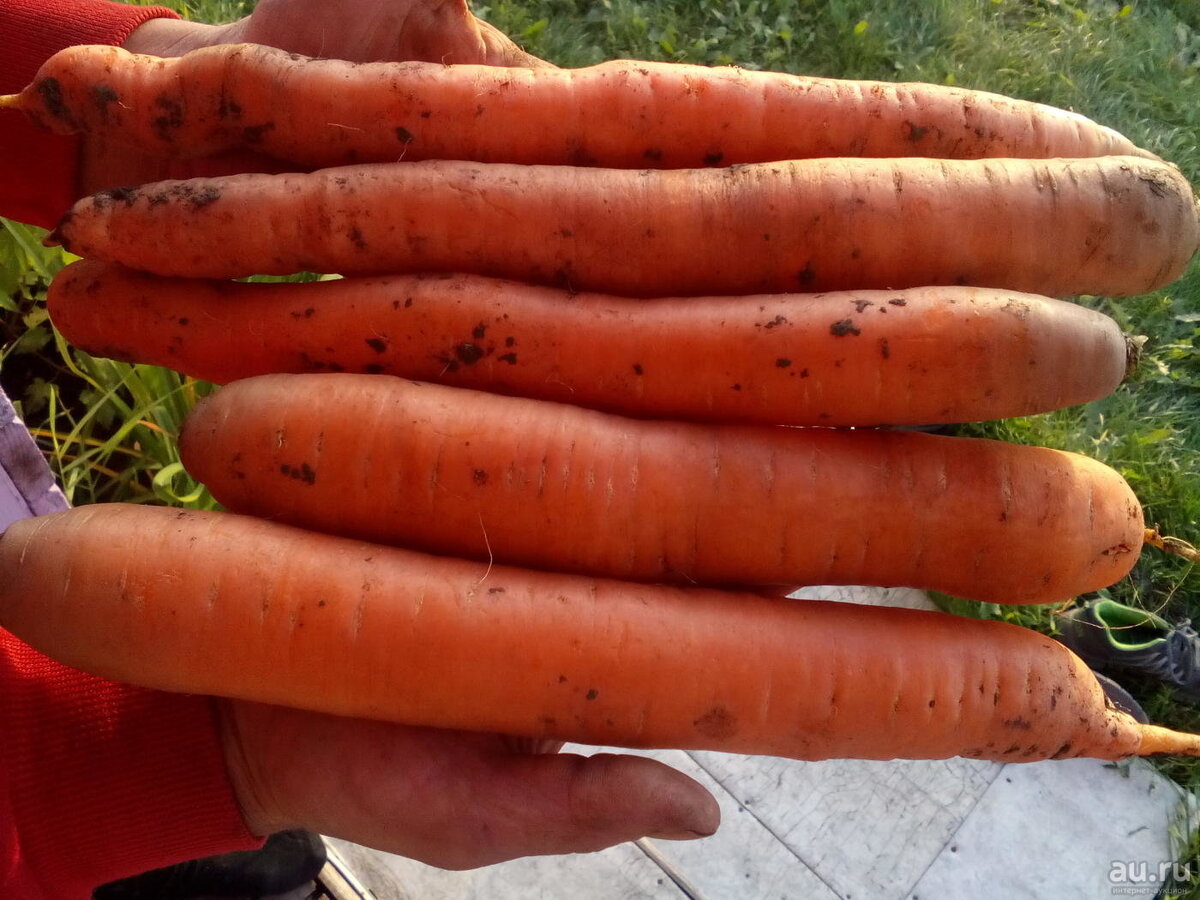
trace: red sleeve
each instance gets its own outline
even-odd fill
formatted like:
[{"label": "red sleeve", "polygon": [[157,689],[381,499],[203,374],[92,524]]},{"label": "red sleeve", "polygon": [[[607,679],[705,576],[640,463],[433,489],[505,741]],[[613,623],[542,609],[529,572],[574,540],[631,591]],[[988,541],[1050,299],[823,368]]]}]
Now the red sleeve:
[{"label": "red sleeve", "polygon": [[170,694],[111,683],[72,670],[46,658],[0,629],[0,721],[4,725],[0,747],[0,896],[25,900],[86,900],[98,884],[180,861],[262,845],[244,827],[228,778],[209,698]]},{"label": "red sleeve", "polygon": [[[121,44],[136,27],[149,19],[178,16],[164,7],[142,7],[104,0],[0,0],[0,34],[5,48],[0,55],[0,93],[16,93],[30,83],[41,64],[55,52],[73,44]],[[20,111],[0,109],[0,216],[50,228],[76,198],[77,141],[73,138],[50,135],[30,125]]]}]

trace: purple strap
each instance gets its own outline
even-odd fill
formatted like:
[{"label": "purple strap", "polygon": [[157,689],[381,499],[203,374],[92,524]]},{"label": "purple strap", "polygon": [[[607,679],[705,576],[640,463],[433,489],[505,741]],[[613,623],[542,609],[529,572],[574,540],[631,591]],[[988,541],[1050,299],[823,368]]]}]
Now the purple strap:
[{"label": "purple strap", "polygon": [[0,532],[15,520],[66,509],[69,505],[41,453],[5,395],[0,390]]}]

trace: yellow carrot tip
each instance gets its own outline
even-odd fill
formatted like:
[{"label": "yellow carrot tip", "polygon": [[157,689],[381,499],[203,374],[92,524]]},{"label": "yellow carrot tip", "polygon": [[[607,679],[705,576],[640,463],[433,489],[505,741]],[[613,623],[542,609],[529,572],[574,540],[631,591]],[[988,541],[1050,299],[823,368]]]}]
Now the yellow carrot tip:
[{"label": "yellow carrot tip", "polygon": [[1144,534],[1144,543],[1154,547],[1164,552],[1180,556],[1192,562],[1200,562],[1200,549],[1182,539],[1162,534],[1156,526],[1152,528],[1146,528]]},{"label": "yellow carrot tip", "polygon": [[1140,726],[1142,737],[1138,752],[1140,756],[1155,754],[1168,754],[1182,756],[1200,756],[1200,735],[1176,731],[1159,726],[1144,724]]},{"label": "yellow carrot tip", "polygon": [[0,108],[7,108],[5,107],[18,108],[21,106],[21,101],[22,95],[18,93],[19,94],[10,94],[0,95]]},{"label": "yellow carrot tip", "polygon": [[1126,381],[1131,379],[1138,369],[1144,352],[1144,348],[1149,340],[1147,336],[1125,334],[1124,338],[1126,346],[1126,369],[1122,380]]}]

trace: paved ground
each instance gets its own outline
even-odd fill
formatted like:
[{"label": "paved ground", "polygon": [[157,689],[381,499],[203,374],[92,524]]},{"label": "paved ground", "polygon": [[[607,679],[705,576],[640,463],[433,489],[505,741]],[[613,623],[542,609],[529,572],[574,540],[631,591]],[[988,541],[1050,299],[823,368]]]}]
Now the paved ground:
[{"label": "paved ground", "polygon": [[[1181,809],[1181,792],[1140,760],[1116,765],[1087,760],[1005,765],[969,760],[876,762],[854,761],[800,762],[770,758],[673,751],[650,753],[703,781],[723,803],[723,824],[716,836],[696,842],[637,842],[597,854],[522,860],[472,872],[450,873],[336,841],[330,843],[378,900],[614,900],[620,898],[739,900],[938,900],[942,898],[1093,900],[1108,897],[1154,897],[1160,873],[1172,860],[1171,833]],[[826,597],[912,606],[928,603],[918,592],[839,590],[823,592]]]}]

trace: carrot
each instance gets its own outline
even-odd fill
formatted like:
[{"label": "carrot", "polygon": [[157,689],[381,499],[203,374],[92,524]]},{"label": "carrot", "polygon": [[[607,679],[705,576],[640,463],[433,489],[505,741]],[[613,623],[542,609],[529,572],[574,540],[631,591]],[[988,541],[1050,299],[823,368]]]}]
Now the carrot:
[{"label": "carrot", "polygon": [[1037,413],[1104,397],[1117,387],[1136,353],[1113,319],[1075,304],[1015,292],[953,287],[877,292],[633,300],[464,275],[357,278],[302,284],[273,284],[167,279],[84,259],[60,271],[49,288],[48,303],[54,325],[74,345],[95,355],[168,367],[217,384],[270,372],[346,371],[390,374],[643,416],[800,425],[925,424],[995,419]]},{"label": "carrot", "polygon": [[514,68],[417,62],[361,64],[303,57],[265,46],[229,45],[202,49],[172,60],[136,55],[111,46],[70,47],[51,58],[22,93],[0,99],[0,104],[21,109],[42,126],[61,133],[86,132],[159,153],[192,157],[246,147],[308,167],[436,158],[518,163],[589,165],[619,168],[685,168],[824,156],[1059,157],[1148,154],[1114,131],[1071,112],[995,94],[936,85],[840,80],[680,64],[619,60],[579,69]]},{"label": "carrot", "polygon": [[739,294],[971,284],[1050,295],[1142,293],[1178,278],[1197,248],[1200,232],[1191,188],[1173,166],[1125,156],[1083,160],[809,160],[708,170],[637,171],[436,161],[328,169],[308,174],[246,175],[161,182],[97,194],[78,202],[50,237],[77,254],[162,274],[219,278],[308,271],[371,274],[422,271],[458,271],[637,296]]},{"label": "carrot", "polygon": [[451,555],[604,577],[730,585],[900,584],[1000,603],[1053,603],[1112,584],[1129,573],[1143,541],[1144,524],[1136,497],[1116,472],[1089,458],[1039,447],[891,430],[797,429],[630,419],[557,403],[496,395],[372,374],[263,375],[228,384],[193,410],[179,438],[183,463],[229,509],[328,532]]},{"label": "carrot", "polygon": [[707,749],[805,759],[970,757],[1014,761],[1083,756],[1112,758],[1151,753],[1200,754],[1200,738],[1144,725],[1106,705],[1096,679],[1072,652],[1041,634],[1012,625],[940,613],[626,583],[512,569],[355,542],[242,516],[120,504],[85,507],[14,523],[0,539],[0,624],[42,652],[97,675],[166,690],[229,696],[359,717],[622,746]]}]

